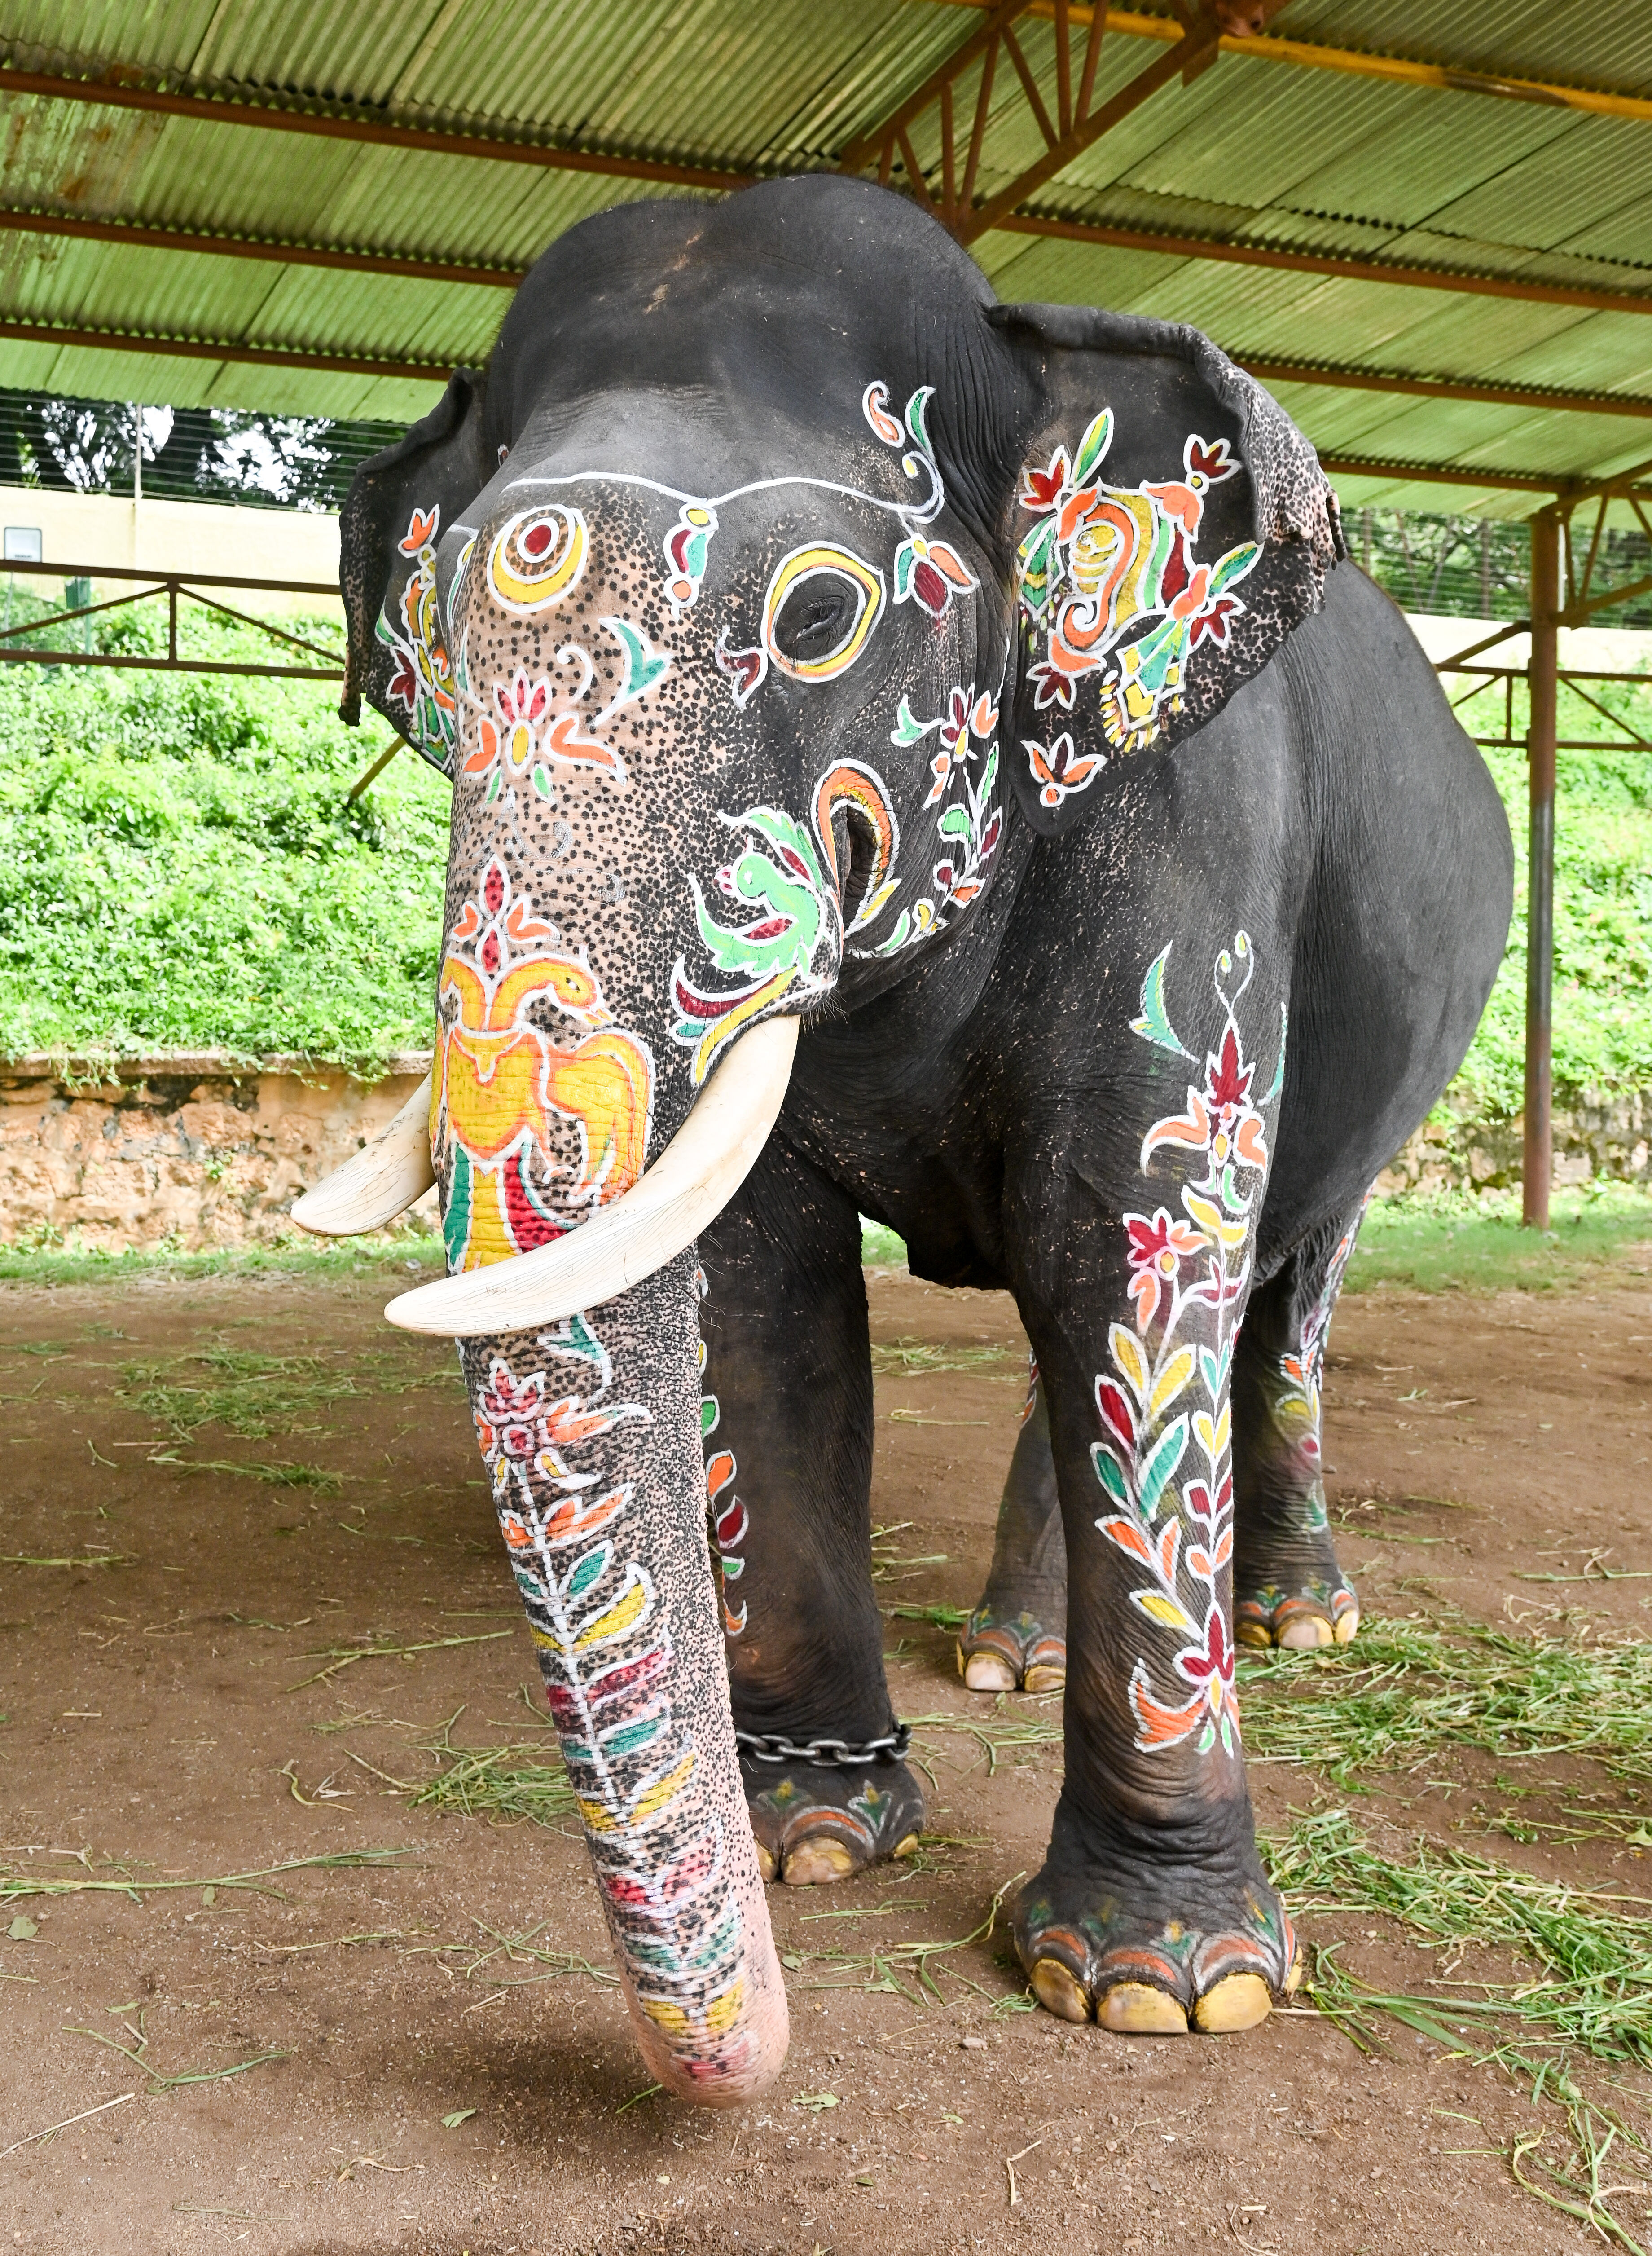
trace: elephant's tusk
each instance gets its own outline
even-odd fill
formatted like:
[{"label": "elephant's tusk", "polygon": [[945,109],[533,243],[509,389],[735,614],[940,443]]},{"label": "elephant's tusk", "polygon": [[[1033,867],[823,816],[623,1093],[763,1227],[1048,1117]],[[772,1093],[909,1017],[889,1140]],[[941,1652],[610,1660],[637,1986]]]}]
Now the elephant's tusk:
[{"label": "elephant's tusk", "polygon": [[531,1252],[427,1284],[397,1296],[386,1308],[387,1318],[404,1328],[444,1336],[475,1336],[533,1329],[600,1305],[650,1275],[689,1245],[728,1202],[756,1163],[784,1100],[799,1031],[796,1017],[768,1020],[744,1034],[711,1076],[683,1124],[660,1156],[628,1193],[575,1230]]},{"label": "elephant's tusk", "polygon": [[366,1231],[394,1220],[436,1181],[431,1159],[429,1120],[432,1080],[428,1074],[413,1094],[375,1139],[313,1189],[301,1195],[291,1210],[292,1219],[308,1232],[332,1237],[346,1237]]}]

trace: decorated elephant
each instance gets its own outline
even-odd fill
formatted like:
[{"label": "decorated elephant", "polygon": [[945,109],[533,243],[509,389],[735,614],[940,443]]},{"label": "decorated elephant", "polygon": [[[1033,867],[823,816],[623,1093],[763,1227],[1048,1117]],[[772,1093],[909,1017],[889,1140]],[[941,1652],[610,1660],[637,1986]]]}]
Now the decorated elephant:
[{"label": "decorated elephant", "polygon": [[434,1064],[427,1093],[298,1211],[323,1230],[373,1227],[437,1181],[450,1273],[391,1303],[392,1321],[458,1341],[478,1435],[648,2068],[672,2093],[731,2104],[775,2076],[788,2032],[763,1883],[836,1879],[914,1844],[924,1803],[888,1694],[868,1555],[872,1397],[860,1216],[898,1230],[920,1277],[1014,1293],[1038,1365],[988,1594],[962,1644],[972,1682],[1065,1684],[1065,1770],[1047,1863],[1015,1903],[1015,1942],[1043,2004],[1123,2030],[1243,2027],[1294,1981],[1292,1928],[1256,1854],[1234,1697],[1234,1643],[1346,1639],[1357,1616],[1329,1538],[1318,1460],[1320,1357],[1367,1188],[1459,1065],[1498,967],[1510,907],[1511,848],[1498,796],[1397,610],[1343,557],[1335,502],[1310,447],[1269,396],[1192,329],[1079,308],[1001,304],[972,260],[915,205],[863,183],[814,177],[765,184],[717,206],[652,201],[587,220],[547,250],[517,293],[485,374],[455,373],[439,407],[355,477],[342,518],[352,721],[364,695],[453,786]]}]

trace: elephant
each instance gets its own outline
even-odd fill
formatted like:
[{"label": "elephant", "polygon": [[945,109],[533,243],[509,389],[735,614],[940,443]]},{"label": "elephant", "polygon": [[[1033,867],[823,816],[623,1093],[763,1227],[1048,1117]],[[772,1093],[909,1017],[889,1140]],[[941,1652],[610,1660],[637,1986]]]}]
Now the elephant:
[{"label": "elephant", "polygon": [[1293,1929],[1258,1858],[1234,1695],[1234,1644],[1346,1640],[1358,1613],[1332,1547],[1318,1455],[1323,1342],[1367,1188],[1458,1068],[1497,972],[1511,907],[1511,843],[1498,794],[1397,609],[1346,560],[1332,490],[1280,405],[1193,329],[1085,307],[999,303],[981,269],[917,204],[870,183],[816,175],[767,181],[719,204],[653,200],[590,216],[555,241],[517,289],[484,371],[456,370],[439,406],[355,476],[341,520],[350,722],[365,698],[453,788],[429,1088],[296,1214],[337,1233],[380,1224],[436,1182],[449,1272],[391,1302],[392,1321],[453,1340],[642,2052],[670,2093],[715,2107],[749,2100],[779,2072],[788,2025],[764,1884],[834,1881],[913,1847],[924,1804],[888,1692],[869,1553],[873,1404],[861,1217],[899,1232],[917,1277],[1013,1293],[1037,1364],[987,1594],[960,1646],[976,1683],[1065,1686],[1065,1769],[1046,1863],[1014,1902],[1014,1941],[1042,2005],[1120,2031],[1234,2031],[1256,2023],[1297,1978]]}]

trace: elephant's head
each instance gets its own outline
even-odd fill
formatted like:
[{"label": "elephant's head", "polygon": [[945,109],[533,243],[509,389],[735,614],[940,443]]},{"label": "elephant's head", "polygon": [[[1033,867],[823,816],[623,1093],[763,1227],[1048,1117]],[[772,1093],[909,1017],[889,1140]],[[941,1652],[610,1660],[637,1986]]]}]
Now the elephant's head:
[{"label": "elephant's head", "polygon": [[[749,1167],[779,1110],[799,1020],[861,1003],[931,956],[979,909],[1017,830],[1049,833],[1104,805],[1121,763],[1199,728],[1316,602],[1335,536],[1313,455],[1272,403],[1192,332],[1057,308],[999,307],[975,266],[910,205],[857,183],[778,182],[714,208],[639,204],[584,223],[545,254],[509,313],[485,378],[458,373],[438,409],[355,479],[342,527],[353,686],[453,782],[453,826],[428,1130],[452,1274],[395,1304],[397,1320],[462,1337],[475,1413],[650,2065],[675,2090],[737,2097],[760,2086],[784,2055],[784,2006],[741,1799],[704,1534],[692,1237]],[[403,1149],[394,1196],[429,1179]]]}]

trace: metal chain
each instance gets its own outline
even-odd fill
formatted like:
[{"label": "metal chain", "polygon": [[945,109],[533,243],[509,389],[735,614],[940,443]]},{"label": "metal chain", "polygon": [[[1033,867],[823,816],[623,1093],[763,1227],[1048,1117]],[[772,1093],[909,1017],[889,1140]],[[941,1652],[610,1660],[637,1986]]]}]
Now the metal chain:
[{"label": "metal chain", "polygon": [[911,1727],[899,1723],[889,1735],[861,1744],[849,1743],[835,1738],[822,1738],[798,1746],[784,1734],[759,1735],[736,1730],[735,1736],[740,1753],[760,1763],[803,1762],[823,1766],[860,1766],[904,1759],[911,1742]]}]

